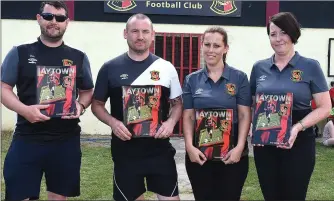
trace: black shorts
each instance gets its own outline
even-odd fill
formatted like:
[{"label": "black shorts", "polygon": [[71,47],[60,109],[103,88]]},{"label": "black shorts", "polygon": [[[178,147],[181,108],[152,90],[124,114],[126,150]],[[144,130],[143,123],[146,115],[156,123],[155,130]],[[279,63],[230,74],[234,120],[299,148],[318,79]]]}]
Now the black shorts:
[{"label": "black shorts", "polygon": [[48,191],[68,197],[80,196],[80,174],[81,158],[80,135],[76,135],[63,141],[60,141],[41,144],[21,139],[13,139],[4,162],[4,170],[3,170],[6,189],[5,196],[5,200],[22,200],[27,198],[34,199],[39,199],[41,180],[44,172]]},{"label": "black shorts", "polygon": [[173,197],[178,195],[178,184],[177,179],[178,177],[174,158],[175,152],[173,153],[165,153],[162,155],[140,159],[133,159],[125,160],[114,162],[113,191],[113,198],[116,200],[134,200],[146,192],[145,183],[145,177],[146,179],[147,190],[163,196],[169,197]]}]

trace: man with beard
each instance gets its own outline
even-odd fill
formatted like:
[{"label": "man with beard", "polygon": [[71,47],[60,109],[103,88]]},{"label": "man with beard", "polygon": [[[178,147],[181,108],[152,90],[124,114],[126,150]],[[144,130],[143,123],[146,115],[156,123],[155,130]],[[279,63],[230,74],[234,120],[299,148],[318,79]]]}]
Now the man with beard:
[{"label": "man with beard", "polygon": [[[144,181],[146,178],[147,190],[156,193],[159,200],[179,200],[178,191],[176,165],[174,160],[175,150],[169,141],[169,136],[172,135],[173,129],[180,117],[182,112],[182,106],[181,97],[182,91],[175,67],[169,62],[149,52],[149,48],[154,37],[153,25],[150,19],[144,14],[135,14],[128,19],[124,32],[124,37],[127,41],[129,48],[127,52],[105,63],[99,71],[95,87],[92,104],[92,110],[95,116],[102,122],[111,127],[112,131],[112,158],[114,162],[114,186],[113,198],[116,200],[144,200],[143,194],[146,190]],[[158,114],[154,115],[155,118],[147,125],[147,121],[135,124],[144,129],[154,130],[158,128],[153,137],[141,138],[133,138],[127,127],[124,126],[123,122],[122,87],[131,85],[144,87],[153,86],[158,87],[161,92],[161,96],[156,100],[159,107]],[[110,115],[105,106],[105,102],[110,98]],[[128,79],[121,79],[121,74],[128,74]],[[170,111],[169,109],[170,104],[172,106]]]},{"label": "man with beard", "polygon": [[[93,84],[89,62],[85,53],[66,45],[63,41],[63,36],[69,23],[68,10],[64,2],[54,1],[52,2],[42,2],[40,11],[36,16],[42,33],[35,42],[14,46],[7,55],[1,66],[1,86],[2,92],[1,96],[2,104],[12,111],[16,112],[18,116],[12,142],[5,159],[4,166],[4,178],[6,189],[5,200],[39,199],[41,179],[44,172],[49,200],[65,200],[66,198],[80,195],[80,174],[81,158],[79,118],[90,104],[93,91]],[[77,115],[58,118],[52,118],[42,114],[43,110],[47,110],[54,104],[44,105],[38,105],[36,100],[37,66],[65,66],[76,65],[76,85],[78,94],[76,98]],[[14,94],[13,88],[16,84],[18,96]]]}]

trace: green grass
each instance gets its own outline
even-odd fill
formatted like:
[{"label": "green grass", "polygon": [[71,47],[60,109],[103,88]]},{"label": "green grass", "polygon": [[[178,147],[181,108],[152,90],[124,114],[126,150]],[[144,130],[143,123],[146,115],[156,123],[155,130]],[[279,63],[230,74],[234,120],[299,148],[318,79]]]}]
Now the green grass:
[{"label": "green grass", "polygon": [[245,184],[243,188],[241,199],[244,200],[262,200],[265,198],[263,198],[259,183],[255,167],[254,160],[252,157],[249,157],[249,170],[247,178]]},{"label": "green grass", "polygon": [[[82,144],[82,154],[81,177],[81,195],[78,197],[68,199],[73,200],[113,200],[112,195],[113,189],[112,185],[113,169],[113,165],[111,157],[111,152],[110,147],[97,146],[93,146],[88,144]],[[1,169],[1,198],[3,201],[5,194],[4,195],[5,190],[4,181],[2,173],[3,163],[8,149],[10,145],[11,139],[11,132],[2,132],[1,141],[2,141],[1,152],[1,158],[2,162]],[[43,178],[41,187],[40,200],[46,200],[47,196],[44,177]],[[145,198],[151,198],[155,195],[149,192],[145,194]]]},{"label": "green grass", "polygon": [[334,147],[330,148],[322,146],[319,144],[317,145],[316,158],[316,166],[310,182],[309,190],[307,198],[308,200],[312,200],[316,199],[321,200],[334,200]]},{"label": "green grass", "polygon": [[[322,146],[320,143],[317,143],[316,148],[316,163],[314,171],[311,178],[306,199],[309,200],[334,200],[334,147],[330,148]],[[263,200],[263,197],[260,188],[254,163],[254,159],[250,157],[249,171],[248,176],[245,183],[242,194],[242,200]]]},{"label": "green grass", "polygon": [[[83,144],[82,149],[81,187],[81,196],[74,198],[70,198],[70,200],[112,200],[112,188],[113,164],[111,158],[111,152],[109,147],[99,146],[91,144]],[[334,200],[334,167],[333,169],[334,161],[334,148],[330,148],[324,147],[317,143],[316,166],[310,182],[309,189],[307,196],[307,200]],[[243,200],[264,200],[260,189],[253,158],[250,157],[249,173],[241,195]],[[2,139],[2,144],[1,153],[2,165],[11,141],[11,132],[3,132],[1,137]],[[40,199],[42,200],[46,200],[45,183],[43,178]],[[2,176],[1,181],[1,198],[4,199],[4,181]],[[145,198],[151,200],[157,198],[151,193],[149,192],[145,194]],[[181,188],[179,193],[185,193]],[[2,174],[2,168],[1,170],[1,176]]]}]

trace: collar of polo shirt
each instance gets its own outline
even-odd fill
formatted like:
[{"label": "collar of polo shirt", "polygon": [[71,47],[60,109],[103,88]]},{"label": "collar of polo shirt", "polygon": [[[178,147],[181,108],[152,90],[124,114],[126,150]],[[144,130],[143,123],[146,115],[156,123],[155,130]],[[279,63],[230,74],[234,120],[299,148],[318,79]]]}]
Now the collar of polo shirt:
[{"label": "collar of polo shirt", "polygon": [[[296,52],[295,50],[295,54],[289,62],[290,66],[292,67],[296,67],[296,65],[301,56],[300,55],[297,50]],[[272,69],[274,66],[274,55],[273,55],[270,60],[270,65]]]},{"label": "collar of polo shirt", "polygon": [[[226,62],[224,68],[222,75],[220,76],[224,79],[229,80],[230,76],[230,70],[231,70],[228,64]],[[205,82],[207,82],[209,78],[209,76],[207,67],[206,65],[203,69],[204,74],[206,78]]]}]

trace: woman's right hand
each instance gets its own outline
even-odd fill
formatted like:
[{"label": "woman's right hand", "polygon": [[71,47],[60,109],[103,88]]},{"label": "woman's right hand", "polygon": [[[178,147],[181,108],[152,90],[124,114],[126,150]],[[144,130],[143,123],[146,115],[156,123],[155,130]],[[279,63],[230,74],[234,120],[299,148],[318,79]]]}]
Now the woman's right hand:
[{"label": "woman's right hand", "polygon": [[199,163],[197,164],[203,165],[206,161],[207,160],[204,154],[197,148],[191,145],[192,146],[187,147],[186,150],[191,161],[192,162]]}]

